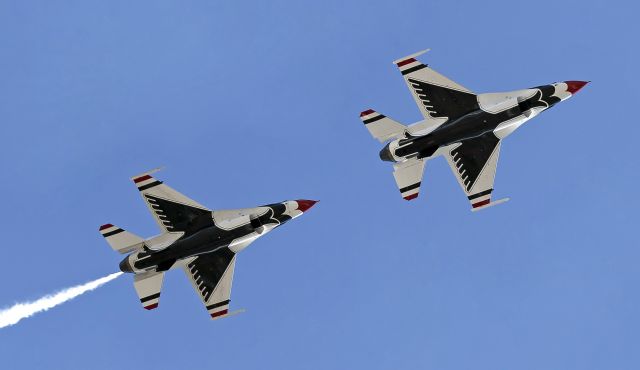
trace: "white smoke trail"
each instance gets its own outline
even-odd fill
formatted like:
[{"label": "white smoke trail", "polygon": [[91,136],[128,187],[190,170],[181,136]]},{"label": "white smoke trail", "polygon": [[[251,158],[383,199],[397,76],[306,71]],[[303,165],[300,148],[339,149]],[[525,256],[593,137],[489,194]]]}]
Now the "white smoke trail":
[{"label": "white smoke trail", "polygon": [[18,303],[11,307],[0,310],[0,328],[2,328],[16,324],[21,320],[40,312],[46,311],[54,307],[81,295],[86,292],[96,289],[102,285],[120,276],[123,272],[117,272],[96,280],[77,286],[65,289],[54,294],[45,296],[33,302],[22,303]]}]

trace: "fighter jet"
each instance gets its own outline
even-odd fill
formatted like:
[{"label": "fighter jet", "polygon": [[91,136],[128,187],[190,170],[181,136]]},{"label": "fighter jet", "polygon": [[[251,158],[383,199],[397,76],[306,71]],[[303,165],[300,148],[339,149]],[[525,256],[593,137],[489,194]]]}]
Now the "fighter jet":
[{"label": "fighter jet", "polygon": [[503,202],[509,198],[491,202],[491,197],[498,158],[502,141],[524,123],[558,103],[571,97],[588,83],[584,81],[565,81],[526,89],[507,92],[477,94],[442,75],[415,58],[429,50],[425,50],[395,61],[424,119],[411,125],[407,126],[371,109],[361,112],[360,117],[372,136],[383,143],[389,141],[379,153],[382,160],[394,163],[394,177],[403,199],[410,200],[417,198],[420,190],[425,164],[428,160],[442,155],[446,158],[459,184],[470,202],[472,211],[483,209]]},{"label": "fighter jet", "polygon": [[293,200],[256,207],[230,210],[211,210],[171,188],[152,176],[153,170],[132,178],[147,206],[161,230],[161,234],[145,239],[111,224],[102,225],[98,230],[113,249],[122,254],[128,254],[120,263],[120,271],[134,274],[134,286],[143,307],[148,310],[157,309],[165,271],[175,268],[182,268],[213,319],[224,318],[236,312],[229,313],[230,296],[237,254],[260,237],[309,210],[317,202],[312,200]]}]

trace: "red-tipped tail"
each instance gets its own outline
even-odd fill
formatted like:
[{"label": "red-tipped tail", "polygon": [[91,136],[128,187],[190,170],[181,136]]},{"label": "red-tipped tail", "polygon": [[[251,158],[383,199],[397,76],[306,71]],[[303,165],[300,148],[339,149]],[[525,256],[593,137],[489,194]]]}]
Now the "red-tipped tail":
[{"label": "red-tipped tail", "polygon": [[309,200],[296,200],[296,201],[298,205],[298,210],[305,212],[316,204],[319,201]]},{"label": "red-tipped tail", "polygon": [[584,87],[585,85],[589,83],[589,81],[564,81],[567,85],[567,90],[569,93],[574,94]]}]

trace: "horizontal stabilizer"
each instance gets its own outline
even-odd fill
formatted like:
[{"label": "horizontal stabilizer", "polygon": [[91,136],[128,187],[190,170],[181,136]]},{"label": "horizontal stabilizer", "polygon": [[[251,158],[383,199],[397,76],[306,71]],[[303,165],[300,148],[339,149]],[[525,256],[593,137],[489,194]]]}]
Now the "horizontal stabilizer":
[{"label": "horizontal stabilizer", "polygon": [[134,286],[143,307],[148,310],[154,309],[158,307],[159,300],[164,276],[164,272],[148,272],[134,275]]},{"label": "horizontal stabilizer", "polygon": [[360,118],[363,122],[373,137],[381,142],[384,142],[390,139],[403,135],[407,129],[406,126],[388,117],[373,110],[369,109],[360,113]]},{"label": "horizontal stabilizer", "polygon": [[411,200],[417,198],[419,193],[424,170],[425,164],[425,159],[411,159],[404,162],[394,165],[394,172],[393,174],[402,196],[405,200]]},{"label": "horizontal stabilizer", "polygon": [[145,240],[136,235],[111,224],[105,224],[100,227],[99,230],[102,235],[114,250],[122,254],[128,253],[143,246]]}]

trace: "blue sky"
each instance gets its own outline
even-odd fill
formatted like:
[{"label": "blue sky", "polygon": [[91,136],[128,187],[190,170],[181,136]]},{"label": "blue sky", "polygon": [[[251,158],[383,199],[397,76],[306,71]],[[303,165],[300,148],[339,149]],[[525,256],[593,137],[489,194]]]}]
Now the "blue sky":
[{"label": "blue sky", "polygon": [[[238,257],[231,308],[247,308],[245,314],[212,323],[184,274],[175,270],[167,275],[159,310],[141,310],[128,275],[66,304],[0,331],[0,368],[105,369],[120,368],[341,369],[636,369],[640,366],[637,226],[637,142],[638,66],[636,3],[617,1],[541,1],[519,4],[509,1],[328,1],[239,1],[0,1],[0,118],[3,130],[0,154],[2,207],[0,229],[3,236],[0,307],[113,273],[120,259],[101,238],[97,227],[107,221],[146,237],[159,232],[128,177],[158,166],[167,166],[158,178],[213,209],[239,208],[299,197],[322,200],[309,213],[255,243]],[[513,90],[563,80],[592,80],[578,95],[529,122],[503,144],[493,196],[513,198],[509,203],[471,214],[468,203],[443,158],[428,163],[420,199],[409,203],[400,199],[388,164],[378,160],[380,145],[369,136],[357,115],[370,107],[407,124],[421,117],[392,61],[425,48],[433,48],[421,60],[476,92]]]}]

